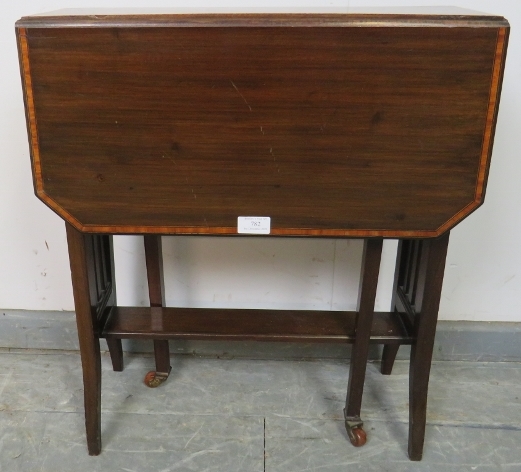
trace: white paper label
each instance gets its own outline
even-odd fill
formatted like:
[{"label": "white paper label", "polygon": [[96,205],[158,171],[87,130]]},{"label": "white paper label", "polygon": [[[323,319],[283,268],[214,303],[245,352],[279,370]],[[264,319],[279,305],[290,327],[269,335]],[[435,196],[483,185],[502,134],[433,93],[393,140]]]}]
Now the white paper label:
[{"label": "white paper label", "polygon": [[239,216],[238,219],[238,226],[237,224],[239,234],[270,234],[270,217]]}]

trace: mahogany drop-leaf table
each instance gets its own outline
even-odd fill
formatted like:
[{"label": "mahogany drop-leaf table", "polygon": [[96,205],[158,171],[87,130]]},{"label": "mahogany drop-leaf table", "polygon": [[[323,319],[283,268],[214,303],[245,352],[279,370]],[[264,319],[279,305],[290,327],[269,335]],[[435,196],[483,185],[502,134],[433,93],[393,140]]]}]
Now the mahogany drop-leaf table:
[{"label": "mahogany drop-leaf table", "polygon": [[[164,383],[170,372],[168,339],[202,339],[353,343],[344,418],[348,434],[355,447],[367,441],[360,414],[369,343],[383,344],[382,374],[390,374],[399,345],[411,343],[409,458],[421,460],[425,432],[427,391],[449,231],[483,203],[495,128],[509,28],[505,18],[448,8],[435,10],[334,13],[169,13],[66,11],[21,18],[16,27],[35,190],[38,197],[65,220],[83,370],[88,453],[101,453],[101,387],[100,338],[107,339],[114,370],[123,370],[122,338],[140,338],[154,341],[156,368],[144,380],[152,388]],[[202,235],[245,237],[361,238],[365,239],[358,311],[234,310],[165,307],[160,235]],[[112,239],[113,234],[144,234],[151,307],[123,307],[116,304]],[[399,239],[392,310],[373,313],[383,238]]]}]

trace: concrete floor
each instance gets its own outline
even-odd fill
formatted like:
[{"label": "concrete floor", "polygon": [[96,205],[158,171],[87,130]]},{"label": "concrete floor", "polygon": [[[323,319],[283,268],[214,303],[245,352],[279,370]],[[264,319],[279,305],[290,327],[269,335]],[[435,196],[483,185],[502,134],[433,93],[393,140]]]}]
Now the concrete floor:
[{"label": "concrete floor", "polygon": [[126,355],[126,367],[123,373],[112,373],[108,356],[103,356],[102,430],[103,452],[99,457],[88,457],[84,436],[82,385],[80,359],[77,352],[27,351],[0,351],[0,472],[118,471],[133,472],[162,471],[284,472],[303,471],[521,471],[521,363],[434,362],[432,370],[427,431],[423,462],[410,462],[407,456],[408,412],[407,408],[408,362],[398,361],[391,377],[380,376],[376,362],[369,365],[362,413],[368,435],[366,447],[354,448],[349,443],[341,419],[349,366],[339,360],[295,361],[196,358],[188,356],[172,357],[172,375],[167,383],[156,389],[149,389],[142,384],[143,375],[154,366],[152,357]]}]

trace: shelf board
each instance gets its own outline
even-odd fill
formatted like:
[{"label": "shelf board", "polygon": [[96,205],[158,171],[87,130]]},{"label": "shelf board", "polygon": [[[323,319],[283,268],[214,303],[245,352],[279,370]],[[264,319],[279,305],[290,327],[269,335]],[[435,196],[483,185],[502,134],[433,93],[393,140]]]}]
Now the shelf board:
[{"label": "shelf board", "polygon": [[[101,334],[104,338],[165,339],[282,341],[317,342],[332,342],[353,343],[355,336],[356,312],[348,311],[273,310],[243,309],[148,307],[124,307],[118,306],[112,308]],[[377,312],[374,316],[371,339],[371,343],[390,343],[411,344],[413,339],[404,326],[399,315],[392,312]]]}]

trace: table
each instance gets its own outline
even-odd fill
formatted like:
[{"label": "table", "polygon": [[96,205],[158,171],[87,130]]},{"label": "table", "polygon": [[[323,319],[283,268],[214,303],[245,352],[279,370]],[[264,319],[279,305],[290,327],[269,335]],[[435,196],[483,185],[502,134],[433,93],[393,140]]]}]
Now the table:
[{"label": "table", "polygon": [[[203,339],[340,342],[353,344],[344,417],[350,441],[359,447],[367,441],[360,413],[369,342],[383,344],[382,374],[390,374],[400,344],[411,344],[409,458],[422,459],[429,373],[450,230],[483,203],[495,128],[509,29],[505,18],[449,8],[431,10],[334,13],[208,13],[121,11],[63,11],[21,18],[16,25],[35,194],[66,221],[66,226],[83,371],[88,452],[93,455],[101,453],[101,387],[100,338],[106,338],[115,372],[123,370],[122,338],[142,338],[154,341],[156,368],[144,380],[151,388],[162,384],[170,372],[168,339]],[[237,310],[166,307],[162,275],[161,234],[248,237],[299,237],[364,238],[364,250],[358,307],[356,312]],[[144,234],[150,301],[149,308],[117,306],[112,243],[113,234]],[[373,313],[383,238],[399,239],[392,311]]]}]

